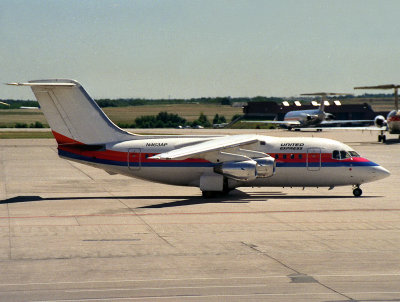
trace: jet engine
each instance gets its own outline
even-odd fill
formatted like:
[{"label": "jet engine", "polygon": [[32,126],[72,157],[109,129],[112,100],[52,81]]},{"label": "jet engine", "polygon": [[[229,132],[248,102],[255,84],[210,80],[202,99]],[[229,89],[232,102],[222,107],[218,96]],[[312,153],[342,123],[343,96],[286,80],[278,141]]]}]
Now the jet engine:
[{"label": "jet engine", "polygon": [[264,178],[269,177],[273,175],[275,171],[275,159],[271,157],[266,157],[264,158],[259,158],[242,161],[230,162],[225,162],[218,165],[214,167],[214,172],[221,174],[229,178],[242,181],[250,181],[260,177]]},{"label": "jet engine", "polygon": [[386,125],[386,121],[384,117],[381,115],[377,116],[376,116],[374,120],[374,122],[375,126],[380,127],[384,127]]},{"label": "jet engine", "polygon": [[257,177],[264,178],[270,177],[271,176],[275,173],[275,169],[276,165],[275,160],[273,157],[265,157],[263,158],[257,158],[253,160],[257,162],[256,170],[257,172]]},{"label": "jet engine", "polygon": [[313,115],[307,114],[306,117],[307,122],[308,121],[312,121],[318,119],[319,116],[317,115]]},{"label": "jet engine", "polygon": [[325,113],[325,120],[329,120],[328,121],[336,119],[335,118],[335,116],[333,114],[329,113]]}]

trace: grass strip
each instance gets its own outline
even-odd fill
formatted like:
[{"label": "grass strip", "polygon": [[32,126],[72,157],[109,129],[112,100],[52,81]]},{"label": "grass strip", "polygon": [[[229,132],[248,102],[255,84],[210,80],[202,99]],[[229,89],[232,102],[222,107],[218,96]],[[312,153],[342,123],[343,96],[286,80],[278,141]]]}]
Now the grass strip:
[{"label": "grass strip", "polygon": [[0,139],[29,139],[54,138],[53,134],[49,131],[50,132],[37,132],[31,131],[33,132],[23,131],[8,131],[4,132],[0,132]]}]

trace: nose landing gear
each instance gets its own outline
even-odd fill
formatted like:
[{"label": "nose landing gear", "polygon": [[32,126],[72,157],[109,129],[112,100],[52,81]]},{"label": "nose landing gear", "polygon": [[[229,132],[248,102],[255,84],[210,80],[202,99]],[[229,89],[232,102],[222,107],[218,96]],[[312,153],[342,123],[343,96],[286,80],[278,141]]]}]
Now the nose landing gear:
[{"label": "nose landing gear", "polygon": [[354,186],[353,187],[353,195],[356,197],[358,197],[362,195],[362,191],[359,186],[360,185],[356,185]]}]

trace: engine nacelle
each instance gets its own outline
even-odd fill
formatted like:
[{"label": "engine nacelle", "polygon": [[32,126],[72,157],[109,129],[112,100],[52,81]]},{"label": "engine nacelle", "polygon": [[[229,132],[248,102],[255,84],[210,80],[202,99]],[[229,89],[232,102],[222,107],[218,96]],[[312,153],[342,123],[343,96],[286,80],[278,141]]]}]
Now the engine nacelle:
[{"label": "engine nacelle", "polygon": [[309,121],[313,121],[319,118],[319,116],[317,115],[313,115],[307,114],[306,116],[306,120]]},{"label": "engine nacelle", "polygon": [[246,160],[248,161],[229,162],[225,162],[221,164],[214,167],[214,172],[218,173],[230,178],[237,180],[248,181],[256,179],[257,175],[257,163],[253,160]]},{"label": "engine nacelle", "polygon": [[325,120],[329,120],[328,121],[336,119],[335,118],[335,116],[333,114],[329,113],[325,113]]},{"label": "engine nacelle", "polygon": [[214,167],[214,173],[218,173],[232,179],[244,181],[250,181],[255,179],[259,177],[264,178],[272,176],[275,172],[275,159],[271,157],[266,157],[262,158],[258,158],[244,161],[230,162],[225,162]]},{"label": "engine nacelle", "polygon": [[257,173],[257,177],[265,178],[270,177],[275,173],[275,169],[276,165],[275,158],[271,157],[266,157],[262,158],[258,158],[253,160],[256,161],[257,164],[256,169]]},{"label": "engine nacelle", "polygon": [[374,122],[375,126],[380,127],[384,127],[386,125],[386,121],[384,117],[381,115],[377,116],[376,116],[374,120]]}]

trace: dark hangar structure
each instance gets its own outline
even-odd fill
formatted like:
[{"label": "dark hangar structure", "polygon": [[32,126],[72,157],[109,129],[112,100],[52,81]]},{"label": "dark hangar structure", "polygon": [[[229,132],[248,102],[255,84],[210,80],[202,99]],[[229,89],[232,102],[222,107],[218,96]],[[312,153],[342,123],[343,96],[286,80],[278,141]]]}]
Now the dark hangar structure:
[{"label": "dark hangar structure", "polygon": [[[283,120],[285,114],[290,111],[313,109],[319,108],[311,104],[303,104],[300,106],[295,105],[292,101],[288,101],[286,106],[282,103],[269,101],[259,102],[256,101],[252,102],[248,102],[243,108],[244,118],[251,119],[279,120]],[[336,105],[331,101],[329,106],[325,106],[325,112],[333,114],[337,120],[373,120],[378,115],[382,115],[386,116],[387,112],[377,112],[372,109],[370,105],[366,103],[362,104],[346,104]]]}]

